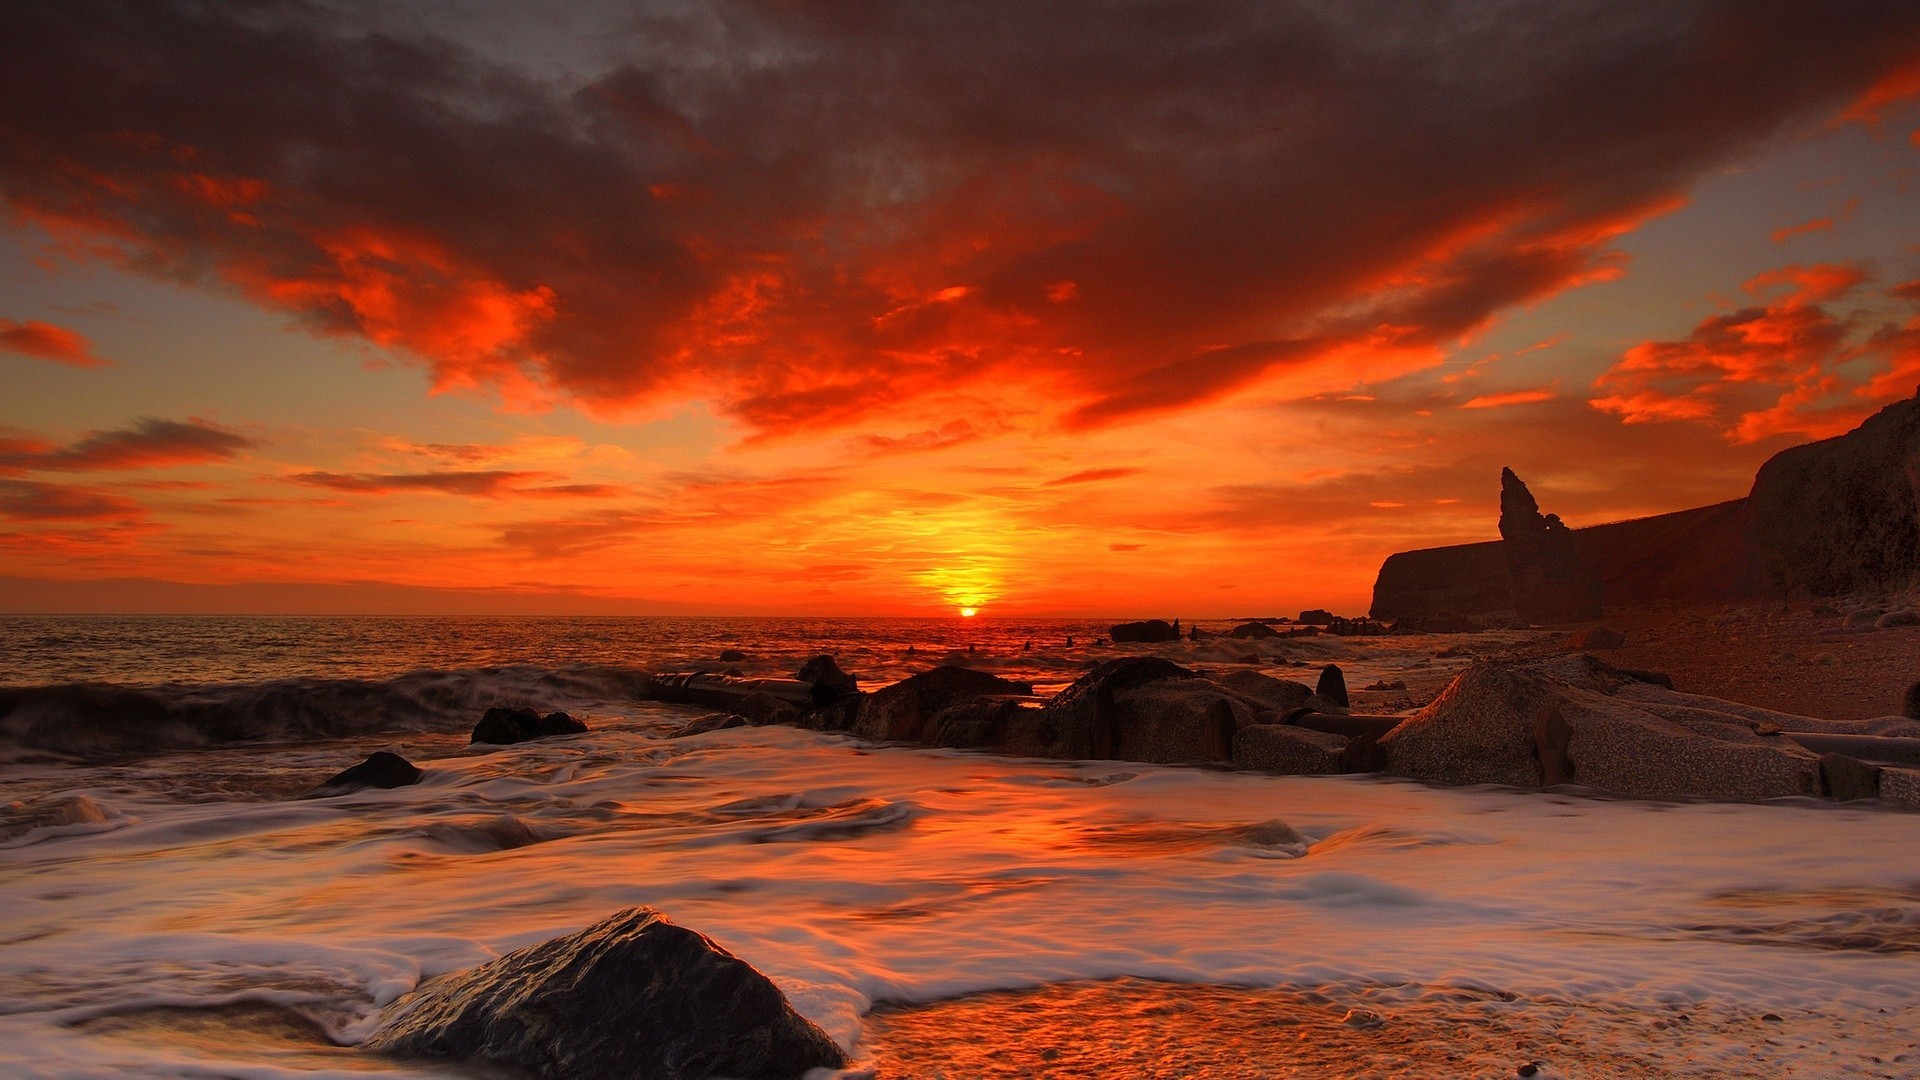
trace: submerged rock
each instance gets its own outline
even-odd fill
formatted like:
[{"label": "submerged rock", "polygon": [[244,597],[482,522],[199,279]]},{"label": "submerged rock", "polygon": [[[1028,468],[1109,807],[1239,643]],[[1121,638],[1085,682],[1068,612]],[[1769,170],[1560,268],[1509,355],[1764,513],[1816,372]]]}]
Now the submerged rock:
[{"label": "submerged rock", "polygon": [[423,771],[402,756],[386,751],[377,751],[358,764],[338,773],[302,797],[307,798],[328,797],[371,788],[390,789],[417,784],[423,775]]},{"label": "submerged rock", "polygon": [[1110,627],[1109,636],[1113,642],[1146,643],[1170,642],[1179,640],[1181,634],[1173,625],[1163,620],[1154,619],[1120,624]]},{"label": "submerged rock", "polygon": [[823,654],[810,659],[795,674],[795,679],[813,684],[814,690],[814,701],[816,705],[825,705],[859,692],[856,678],[842,670],[832,656]]},{"label": "submerged rock", "polygon": [[715,1076],[746,1080],[788,1080],[814,1068],[844,1068],[845,1055],[817,1026],[795,1012],[779,990],[763,975],[699,933],[674,924],[652,908],[631,908],[577,933],[514,952],[479,968],[432,983],[400,1002],[395,1016],[365,1044],[368,1049],[399,1056],[487,1060],[521,1066],[548,1080],[703,1080]]},{"label": "submerged rock", "polygon": [[472,732],[469,744],[507,745],[552,736],[585,733],[589,730],[585,724],[564,712],[555,712],[543,716],[530,708],[495,707],[488,710]]}]

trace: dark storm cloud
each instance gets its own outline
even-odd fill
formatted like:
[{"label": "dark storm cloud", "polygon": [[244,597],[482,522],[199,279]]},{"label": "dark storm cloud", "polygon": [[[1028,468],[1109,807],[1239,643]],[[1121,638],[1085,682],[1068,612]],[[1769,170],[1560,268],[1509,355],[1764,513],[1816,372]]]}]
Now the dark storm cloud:
[{"label": "dark storm cloud", "polygon": [[435,38],[372,35],[327,8],[272,0],[236,5],[48,0],[0,8],[11,60],[0,69],[0,189],[19,220],[114,247],[125,264],[162,277],[217,283],[310,324],[419,356],[444,386],[489,385],[530,398],[557,391],[596,407],[676,394],[704,396],[764,431],[852,422],[960,386],[1008,385],[1075,424],[1102,424],[1207,398],[1261,378],[1351,366],[1356,349],[1388,357],[1357,369],[1391,375],[1507,307],[1613,270],[1608,238],[1673,202],[1692,181],[1793,122],[1828,119],[1920,47],[1920,6],[1889,0],[1838,5],[1740,0],[1612,2],[1017,4],[640,4],[628,38],[603,44],[623,60],[567,86],[533,80]]}]

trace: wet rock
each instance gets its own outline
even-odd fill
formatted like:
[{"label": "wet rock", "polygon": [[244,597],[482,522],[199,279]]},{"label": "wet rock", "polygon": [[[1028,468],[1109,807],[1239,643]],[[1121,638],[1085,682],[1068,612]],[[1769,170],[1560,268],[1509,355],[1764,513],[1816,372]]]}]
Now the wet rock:
[{"label": "wet rock", "polygon": [[1626,636],[1619,631],[1606,627],[1589,627],[1576,632],[1569,637],[1567,644],[1573,649],[1582,651],[1609,650],[1623,647],[1626,643]]},{"label": "wet rock", "polygon": [[1750,723],[1756,710],[1695,695],[1678,694],[1628,677],[1589,657],[1577,656],[1526,668],[1479,664],[1461,675],[1436,700],[1378,741],[1385,768],[1389,773],[1453,784],[1493,783],[1525,787],[1568,781],[1624,795],[1654,798],[1762,799],[1820,794],[1822,785],[1819,758],[1785,739],[1757,736]]},{"label": "wet rock", "polygon": [[1301,624],[1315,626],[1326,626],[1332,624],[1337,617],[1332,613],[1324,609],[1309,609],[1301,611],[1296,621]]},{"label": "wet rock", "polygon": [[1839,800],[1874,799],[1880,796],[1880,768],[1842,754],[1830,753],[1820,756],[1819,765],[1823,792],[1827,797]]},{"label": "wet rock", "polygon": [[748,659],[747,654],[740,650],[734,649],[728,649],[722,651],[719,655],[720,662],[727,663],[741,662]]},{"label": "wet rock", "polygon": [[746,695],[731,705],[732,711],[756,725],[797,724],[801,719],[801,710],[789,702],[768,693],[754,692]]},{"label": "wet rock", "polygon": [[699,1080],[722,1076],[748,1080],[788,1080],[814,1068],[844,1068],[845,1054],[816,1026],[797,1013],[770,980],[702,935],[674,924],[652,908],[626,910],[578,933],[519,950],[473,970],[430,983],[395,1006],[395,1016],[365,1044],[367,1049],[400,1056],[483,1060],[521,1066],[548,1080]]},{"label": "wet rock", "polygon": [[1278,723],[1256,723],[1239,729],[1233,734],[1232,761],[1235,766],[1289,775],[1325,775],[1346,772],[1341,758],[1349,740],[1341,736]]},{"label": "wet rock", "polygon": [[1110,628],[1109,633],[1110,640],[1117,643],[1155,643],[1177,641],[1181,635],[1171,624],[1159,619],[1148,620],[1115,625]]},{"label": "wet rock", "polygon": [[[864,697],[851,730],[862,737],[877,740],[914,742],[927,741],[932,728],[947,726],[937,721],[943,712],[959,706],[997,705],[988,699],[1003,699],[1031,695],[1031,684],[1007,680],[985,672],[954,666],[940,666],[917,674]],[[970,709],[966,715],[972,722],[991,717],[995,710]],[[961,737],[957,727],[951,737]]]},{"label": "wet rock", "polygon": [[1887,629],[1920,625],[1920,613],[1910,609],[1897,609],[1881,615],[1874,621],[1873,626],[1878,629]]},{"label": "wet rock", "polygon": [[1351,703],[1343,672],[1337,665],[1328,664],[1324,667],[1318,679],[1315,692],[1320,697],[1343,709],[1349,708]]},{"label": "wet rock", "polygon": [[1236,693],[1265,705],[1280,714],[1296,709],[1309,706],[1315,691],[1304,684],[1290,680],[1279,679],[1251,669],[1240,669],[1214,680]]},{"label": "wet rock", "polygon": [[1249,640],[1260,640],[1280,637],[1279,633],[1266,623],[1255,621],[1250,621],[1238,625],[1228,632],[1228,636],[1235,639]]},{"label": "wet rock", "polygon": [[1601,615],[1602,579],[1599,570],[1578,552],[1572,533],[1556,515],[1543,515],[1526,485],[1509,469],[1501,470],[1501,515],[1499,521],[1503,555],[1514,606],[1525,619],[1538,622],[1567,622],[1594,619]]},{"label": "wet rock", "polygon": [[1894,767],[1887,767],[1880,770],[1879,797],[1891,804],[1910,809],[1920,809],[1920,770]]},{"label": "wet rock", "polygon": [[746,717],[730,713],[711,713],[686,722],[669,737],[680,738],[712,732],[746,726],[751,722]]},{"label": "wet rock", "polygon": [[1234,732],[1270,709],[1196,673],[1160,658],[1138,657],[1101,663],[1038,710],[1029,710],[1011,717],[1001,747],[1013,753],[1085,759],[1113,759],[1165,763],[1194,763],[1231,760]]},{"label": "wet rock", "polygon": [[1438,612],[1431,614],[1406,614],[1394,620],[1388,632],[1395,634],[1411,634],[1416,633],[1441,634],[1481,632],[1489,628],[1479,621],[1460,614],[1449,612]]},{"label": "wet rock", "polygon": [[822,654],[809,660],[795,675],[796,679],[814,684],[814,700],[817,705],[823,705],[858,693],[857,680],[840,668],[831,656]]},{"label": "wet rock", "polygon": [[488,710],[473,730],[469,743],[478,744],[507,745],[552,736],[587,733],[587,726],[564,712],[555,712],[543,716],[529,708],[494,707]]},{"label": "wet rock", "polygon": [[423,775],[423,771],[400,755],[385,751],[376,751],[360,763],[338,773],[307,794],[302,798],[323,798],[371,788],[390,789],[417,784]]}]

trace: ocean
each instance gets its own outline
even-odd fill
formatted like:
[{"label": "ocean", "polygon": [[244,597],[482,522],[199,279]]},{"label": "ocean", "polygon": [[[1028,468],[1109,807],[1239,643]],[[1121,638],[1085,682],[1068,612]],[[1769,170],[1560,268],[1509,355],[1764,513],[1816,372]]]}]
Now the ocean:
[{"label": "ocean", "polygon": [[[19,1077],[408,1077],[484,1075],[468,1066],[392,1061],[357,1051],[388,1005],[422,981],[582,927],[626,906],[651,904],[753,963],[859,1058],[863,1016],[878,1002],[928,1002],[986,990],[1120,977],[1308,991],[1370,1002],[1386,1016],[1468,994],[1512,1015],[1604,1014],[1657,1036],[1678,1017],[1771,1016],[1768,1040],[1699,1035],[1687,1046],[1696,1075],[1920,1075],[1920,871],[1911,855],[1920,817],[1862,806],[1645,802],[1355,777],[1278,777],[1212,768],[1022,759],[864,743],[846,736],[767,726],[672,738],[699,711],[639,699],[644,673],[701,666],[783,676],[824,651],[872,688],[939,662],[962,662],[1053,690],[1112,655],[1151,653],[1198,667],[1246,666],[1310,682],[1322,663],[1340,662],[1355,687],[1386,679],[1442,681],[1502,637],[1240,640],[1109,646],[1102,622],[994,620],[135,618],[1,619],[0,1075]],[[468,746],[467,731],[487,705],[567,708],[590,733],[505,747]],[[399,751],[427,770],[419,786],[313,800],[297,796],[377,748]]]}]

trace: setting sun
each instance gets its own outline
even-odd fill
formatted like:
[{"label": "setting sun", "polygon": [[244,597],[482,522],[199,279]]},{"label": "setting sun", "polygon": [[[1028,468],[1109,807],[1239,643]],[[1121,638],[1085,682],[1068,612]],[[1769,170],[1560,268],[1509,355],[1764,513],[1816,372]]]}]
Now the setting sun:
[{"label": "setting sun", "polygon": [[979,609],[975,607],[962,607],[960,610],[960,615],[966,618],[970,618],[974,617],[979,613]]}]

